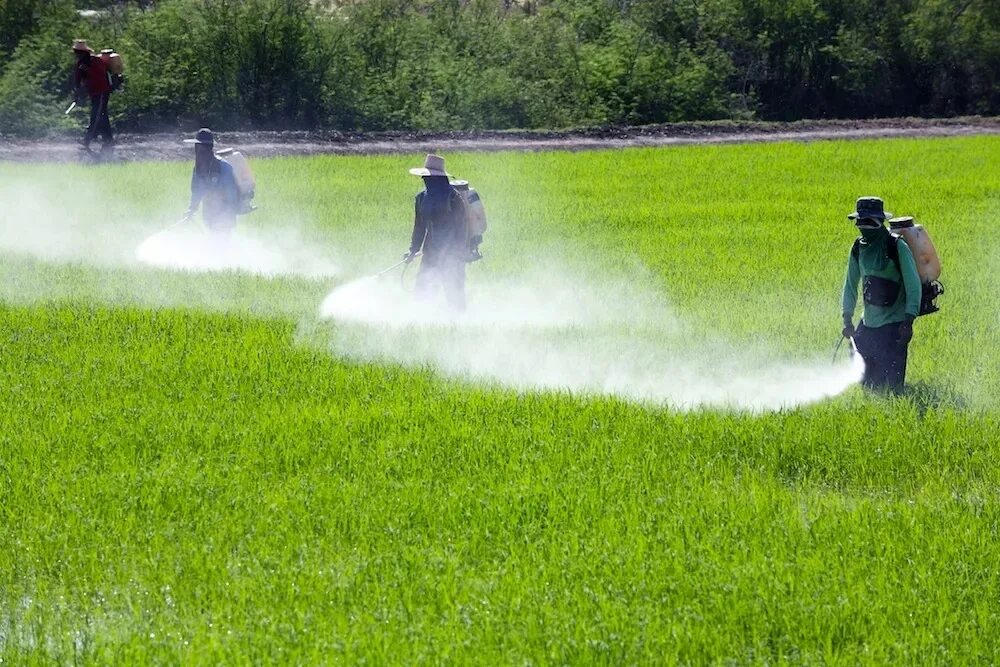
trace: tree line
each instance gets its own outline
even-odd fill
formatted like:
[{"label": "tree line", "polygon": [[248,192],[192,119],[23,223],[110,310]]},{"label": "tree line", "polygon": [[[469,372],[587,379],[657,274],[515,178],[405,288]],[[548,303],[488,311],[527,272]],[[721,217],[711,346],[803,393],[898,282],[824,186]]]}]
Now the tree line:
[{"label": "tree line", "polygon": [[70,0],[0,0],[0,134],[34,135],[70,127],[62,112],[70,98],[72,38],[86,37],[95,48],[114,47],[126,62],[127,85],[111,102],[117,126],[140,131],[210,126],[227,129],[331,129],[335,130],[545,128],[718,119],[778,120],[910,116],[994,115],[1000,112],[1000,3],[995,0],[348,0],[320,2],[305,0],[146,0],[139,2],[74,2]]}]

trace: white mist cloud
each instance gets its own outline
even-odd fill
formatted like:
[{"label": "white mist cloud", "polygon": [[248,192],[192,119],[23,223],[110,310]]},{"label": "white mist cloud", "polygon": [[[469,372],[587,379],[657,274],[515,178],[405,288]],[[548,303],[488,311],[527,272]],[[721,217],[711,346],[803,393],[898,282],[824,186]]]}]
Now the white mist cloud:
[{"label": "white mist cloud", "polygon": [[446,375],[478,382],[493,382],[523,390],[549,389],[613,396],[685,409],[716,407],[761,411],[804,405],[839,394],[858,382],[864,367],[859,357],[833,366],[827,357],[810,362],[782,359],[763,349],[737,349],[720,339],[684,326],[663,300],[636,288],[634,283],[610,283],[601,287],[559,277],[564,273],[549,271],[471,291],[470,308],[462,315],[450,314],[439,305],[418,303],[393,280],[368,278],[343,285],[329,294],[320,307],[320,317],[337,323],[328,334],[333,352],[351,359],[394,362],[409,366],[429,366]]},{"label": "white mist cloud", "polygon": [[97,266],[113,266],[129,262],[131,253],[125,240],[141,234],[140,225],[126,222],[110,226],[100,214],[102,193],[96,192],[86,185],[75,189],[72,182],[33,185],[22,183],[0,183],[0,251],[27,256],[56,263],[81,262]]},{"label": "white mist cloud", "polygon": [[[831,365],[826,357],[811,363],[778,358],[766,348],[735,348],[719,337],[688,327],[663,298],[637,287],[645,281],[571,272],[548,260],[536,262],[541,269],[473,288],[468,311],[459,317],[428,304],[419,304],[401,288],[397,274],[345,284],[332,292],[319,307],[321,316],[336,323],[329,333],[334,353],[350,358],[432,367],[445,375],[528,390],[549,389],[608,395],[688,409],[702,406],[769,410],[811,403],[842,392],[860,379],[860,361]],[[83,282],[38,275],[40,267],[9,265],[0,270],[6,279],[0,298],[22,302],[66,294],[114,303],[180,306],[218,311],[237,310],[298,316],[304,304],[283,291],[247,294],[241,279],[219,281],[200,275],[206,272],[320,278],[338,273],[330,249],[306,241],[303,227],[287,221],[262,230],[245,221],[226,242],[214,237],[197,221],[159,232],[169,219],[167,211],[150,210],[146,219],[128,220],[102,215],[109,193],[34,181],[0,184],[0,251],[56,264],[72,264],[101,270]],[[165,279],[162,273],[141,271],[144,266],[185,273],[184,283]],[[591,282],[569,277],[589,275]]]},{"label": "white mist cloud", "polygon": [[225,236],[208,232],[198,227],[195,221],[184,227],[173,228],[153,234],[141,242],[135,250],[135,257],[141,263],[160,268],[196,272],[239,271],[264,276],[294,275],[309,278],[329,277],[337,274],[336,265],[319,250],[304,242],[294,228],[284,229],[279,232],[249,232],[239,229]]},{"label": "white mist cloud", "polygon": [[172,226],[164,222],[172,212],[151,209],[140,219],[108,219],[106,199],[112,194],[92,190],[90,182],[79,188],[70,188],[68,183],[38,184],[0,184],[0,251],[56,263],[76,263],[97,267],[134,267],[138,264],[164,269],[198,272],[236,271],[266,276],[330,277],[339,272],[327,249],[308,242],[302,234],[303,226],[289,219],[264,230],[253,224],[252,218],[242,218],[235,232],[225,240],[210,234],[198,220]]}]

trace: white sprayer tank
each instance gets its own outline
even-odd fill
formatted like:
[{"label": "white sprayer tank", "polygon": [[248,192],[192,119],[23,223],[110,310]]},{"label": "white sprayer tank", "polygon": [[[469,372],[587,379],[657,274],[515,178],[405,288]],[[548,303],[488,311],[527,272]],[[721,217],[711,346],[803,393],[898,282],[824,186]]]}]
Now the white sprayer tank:
[{"label": "white sprayer tank", "polygon": [[928,234],[922,225],[914,224],[912,216],[894,218],[889,221],[891,232],[895,235],[903,238],[912,252],[921,281],[927,283],[939,279],[941,272],[941,264],[936,250]]},{"label": "white sprayer tank", "polygon": [[482,236],[487,229],[487,222],[485,209],[477,191],[469,186],[469,182],[465,180],[453,180],[449,183],[460,193],[468,208],[469,217],[468,221],[468,236]]},{"label": "white sprayer tank", "polygon": [[470,188],[469,192],[470,226],[470,234],[475,235],[482,236],[485,232],[487,228],[486,212],[481,199],[475,189]]},{"label": "white sprayer tank", "polygon": [[238,151],[230,149],[225,149],[217,152],[217,156],[221,159],[230,164],[233,170],[237,186],[241,194],[245,196],[251,195],[255,189],[255,180],[247,159]]}]

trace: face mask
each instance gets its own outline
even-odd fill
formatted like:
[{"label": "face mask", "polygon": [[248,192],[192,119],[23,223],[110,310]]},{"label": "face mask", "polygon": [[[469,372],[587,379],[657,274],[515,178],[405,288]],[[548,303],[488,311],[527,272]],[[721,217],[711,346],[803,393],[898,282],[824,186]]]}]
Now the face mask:
[{"label": "face mask", "polygon": [[196,169],[203,171],[211,167],[213,160],[214,154],[211,146],[201,145],[197,145],[195,151],[195,161]]},{"label": "face mask", "polygon": [[881,221],[873,218],[864,218],[862,219],[858,219],[855,224],[858,229],[863,230],[873,230],[880,229],[882,225]]},{"label": "face mask", "polygon": [[859,227],[859,231],[862,238],[867,244],[875,244],[880,243],[882,239],[889,236],[886,229],[880,225],[877,225],[873,227]]}]

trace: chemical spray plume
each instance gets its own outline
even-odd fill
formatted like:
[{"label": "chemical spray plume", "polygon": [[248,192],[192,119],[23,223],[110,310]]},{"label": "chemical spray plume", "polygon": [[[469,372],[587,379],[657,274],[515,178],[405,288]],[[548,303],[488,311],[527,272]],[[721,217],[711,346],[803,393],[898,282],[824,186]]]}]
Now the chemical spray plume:
[{"label": "chemical spray plume", "polygon": [[330,277],[337,273],[331,261],[311,250],[291,228],[273,232],[252,234],[238,230],[226,233],[207,232],[192,222],[156,233],[142,241],[135,250],[135,257],[140,263],[159,268],[199,272],[238,271],[269,277],[287,275],[294,275],[310,278]]},{"label": "chemical spray plume", "polygon": [[778,409],[811,403],[839,394],[857,382],[863,369],[860,358],[832,367],[828,357],[807,362],[780,358],[767,349],[734,347],[726,341],[705,335],[675,316],[665,298],[636,289],[634,281],[610,281],[598,286],[560,277],[569,273],[547,270],[519,280],[500,282],[473,290],[468,311],[458,316],[432,303],[419,303],[400,290],[397,282],[369,278],[345,284],[327,296],[320,308],[320,317],[336,324],[319,330],[323,340],[336,354],[355,359],[432,367],[443,374],[475,382],[495,383],[523,390],[568,390],[582,394],[605,395],[687,409],[714,407],[755,411]]},{"label": "chemical spray plume", "polygon": [[0,251],[55,263],[73,263],[90,267],[131,268],[143,264],[158,268],[191,271],[238,271],[267,276],[329,277],[338,274],[337,264],[324,251],[318,250],[303,237],[302,226],[289,219],[261,231],[243,224],[225,241],[211,235],[196,221],[179,220],[168,227],[150,235],[150,230],[163,225],[164,211],[150,209],[139,219],[129,216],[122,219],[114,214],[112,191],[104,192],[100,183],[88,183],[86,187],[76,187],[71,183],[32,184],[15,182],[0,185],[0,201],[5,202],[0,217]]}]

